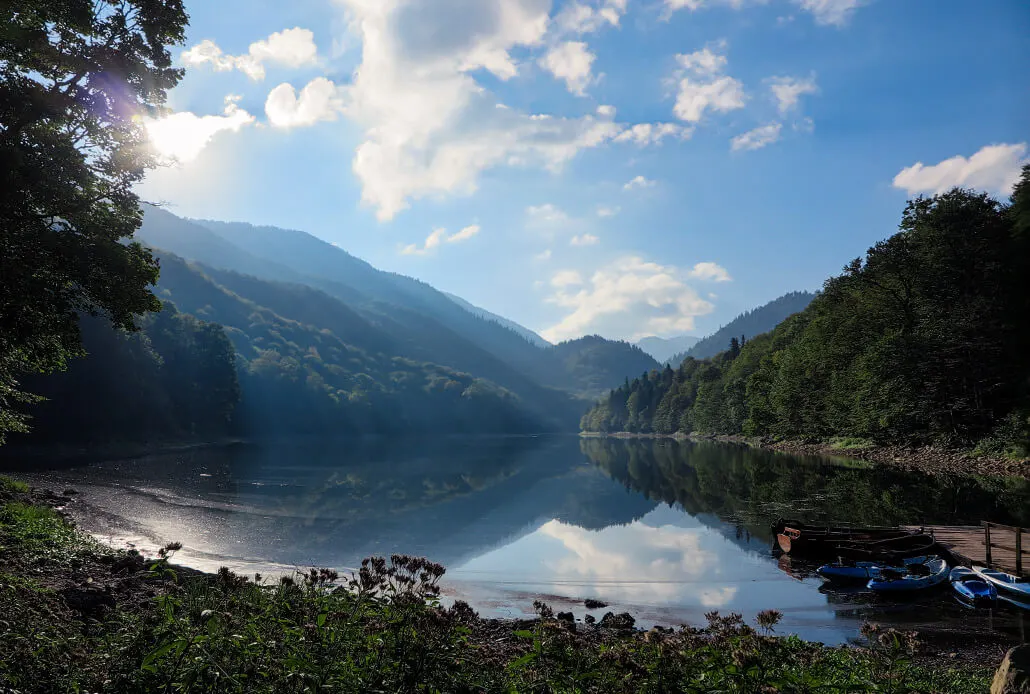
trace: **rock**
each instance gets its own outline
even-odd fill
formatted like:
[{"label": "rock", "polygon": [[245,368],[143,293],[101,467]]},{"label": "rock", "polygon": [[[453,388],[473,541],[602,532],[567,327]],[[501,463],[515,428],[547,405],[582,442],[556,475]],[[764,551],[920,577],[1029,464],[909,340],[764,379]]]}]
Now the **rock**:
[{"label": "rock", "polygon": [[571,623],[575,623],[575,618],[573,612],[560,612],[555,616],[559,621],[563,621]]},{"label": "rock", "polygon": [[1008,652],[996,674],[991,689],[991,694],[1030,694],[1030,644],[1025,644],[1012,649]]},{"label": "rock", "polygon": [[611,612],[607,612],[601,619],[600,624],[602,628],[625,630],[633,629],[636,620],[628,613],[623,613],[616,615]]},{"label": "rock", "polygon": [[598,609],[603,608],[608,606],[608,604],[596,599],[589,598],[584,601],[585,608],[590,609]]},{"label": "rock", "polygon": [[72,609],[87,617],[99,618],[115,606],[115,599],[107,589],[69,587],[60,592],[66,604]]},{"label": "rock", "polygon": [[584,618],[584,622],[589,625],[595,624],[596,620],[593,616],[588,614]]}]

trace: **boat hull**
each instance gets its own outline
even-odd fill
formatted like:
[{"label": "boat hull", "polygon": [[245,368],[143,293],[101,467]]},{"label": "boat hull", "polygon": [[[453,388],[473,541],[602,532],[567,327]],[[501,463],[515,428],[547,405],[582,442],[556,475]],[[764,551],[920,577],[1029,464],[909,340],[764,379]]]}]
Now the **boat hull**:
[{"label": "boat hull", "polygon": [[872,578],[866,585],[871,591],[883,593],[909,592],[929,589],[942,584],[948,580],[949,570],[947,563],[942,559],[935,559],[923,565],[929,570],[929,575],[920,575],[908,574],[893,578],[893,574],[883,573],[878,577]]}]

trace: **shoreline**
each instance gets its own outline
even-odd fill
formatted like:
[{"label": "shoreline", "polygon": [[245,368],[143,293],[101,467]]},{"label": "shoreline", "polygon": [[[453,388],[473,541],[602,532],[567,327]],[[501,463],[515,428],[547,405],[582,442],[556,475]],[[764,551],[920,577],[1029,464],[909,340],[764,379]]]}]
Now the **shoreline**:
[{"label": "shoreline", "polygon": [[[26,505],[51,512],[56,520],[50,530],[60,551],[45,550],[42,557],[19,556],[18,552],[0,552],[0,603],[19,608],[43,599],[44,614],[58,617],[51,629],[77,629],[81,618],[97,626],[117,623],[127,612],[151,612],[162,600],[176,598],[191,581],[200,591],[275,591],[270,577],[258,583],[222,570],[213,574],[170,562],[171,554],[155,559],[105,546],[75,527],[66,506],[74,503],[74,494],[36,488],[22,490],[0,478],[0,547],[13,530],[5,509],[8,503]],[[727,637],[742,638],[757,649],[768,648],[770,663],[776,650],[788,655],[801,651],[807,663],[823,659],[832,667],[838,667],[842,658],[876,676],[878,659],[885,656],[874,636],[869,643],[832,646],[777,635],[772,627],[751,627],[727,614],[706,626],[656,627],[648,631],[634,627],[635,620],[629,613],[607,614],[597,620],[568,612],[555,612],[541,603],[537,608],[539,616],[533,619],[482,618],[463,603],[447,608],[424,605],[424,617],[431,621],[458,619],[473,643],[487,651],[490,665],[501,663],[523,663],[532,646],[526,635],[529,630],[580,652],[580,657],[594,657],[613,647],[629,652],[651,648],[660,642],[681,643],[686,650],[677,657],[696,659]],[[962,635],[929,634],[917,644],[907,632],[898,632],[911,646],[912,663],[928,672],[939,667],[959,677],[987,677],[1010,645],[1002,638],[970,640]],[[342,608],[351,604],[350,589],[344,576],[337,582],[334,571],[312,569],[311,573],[298,572],[293,578],[302,586],[306,576],[324,571],[335,576],[315,597],[321,602],[338,595]],[[384,616],[373,602],[369,618],[374,625]],[[310,634],[310,617],[300,614],[294,616]],[[0,666],[0,685],[5,684],[3,670]],[[180,621],[178,628],[191,628]]]},{"label": "shoreline", "polygon": [[580,432],[582,438],[642,439],[729,443],[782,453],[830,458],[845,458],[902,470],[915,471],[933,475],[981,476],[1030,478],[1030,459],[1019,460],[995,456],[976,456],[969,451],[929,446],[922,447],[882,446],[841,447],[832,443],[797,440],[773,441],[766,438],[755,438],[738,435],[672,434],[648,434],[624,432],[603,433],[595,432]]}]

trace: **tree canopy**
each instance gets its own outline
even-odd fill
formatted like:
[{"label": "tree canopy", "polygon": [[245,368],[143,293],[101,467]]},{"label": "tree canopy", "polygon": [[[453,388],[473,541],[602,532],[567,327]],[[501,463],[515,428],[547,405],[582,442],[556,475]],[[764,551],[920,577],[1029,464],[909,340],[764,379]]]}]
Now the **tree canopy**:
[{"label": "tree canopy", "polygon": [[104,315],[120,328],[135,329],[137,315],[161,308],[150,288],[157,278],[158,266],[150,251],[128,241],[143,219],[133,187],[156,161],[147,144],[142,118],[162,112],[166,92],[180,80],[182,71],[172,67],[168,46],[183,42],[187,17],[181,0],[15,0],[0,10],[0,275],[0,442],[7,431],[24,429],[24,417],[14,408],[33,397],[19,389],[18,382],[27,373],[46,373],[62,367],[68,358],[82,354],[78,315]]},{"label": "tree canopy", "polygon": [[652,372],[614,391],[582,419],[584,430],[766,435],[787,438],[859,437],[881,442],[983,445],[996,449],[1025,448],[1030,428],[1030,343],[1026,281],[1030,268],[1030,237],[1025,223],[1030,196],[1030,170],[1026,167],[1009,206],[983,193],[960,189],[908,202],[898,232],[847,265],[842,274],[827,281],[821,294],[805,310],[787,319],[770,333],[736,344],[710,360],[686,359],[678,368]]}]

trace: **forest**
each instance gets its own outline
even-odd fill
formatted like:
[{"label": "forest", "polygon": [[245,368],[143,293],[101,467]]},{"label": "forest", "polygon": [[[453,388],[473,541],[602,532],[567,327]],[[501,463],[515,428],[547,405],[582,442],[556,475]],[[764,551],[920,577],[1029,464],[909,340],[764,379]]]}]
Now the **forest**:
[{"label": "forest", "polygon": [[682,433],[766,436],[781,439],[828,440],[839,437],[879,443],[928,444],[977,448],[984,452],[1026,455],[1030,430],[1030,291],[1030,167],[1026,166],[1009,204],[963,188],[908,202],[898,232],[847,265],[839,276],[829,279],[810,305],[765,334],[731,339],[727,350],[709,359],[686,358],[678,367],[651,371],[613,390],[582,418],[581,429],[590,432]]}]

